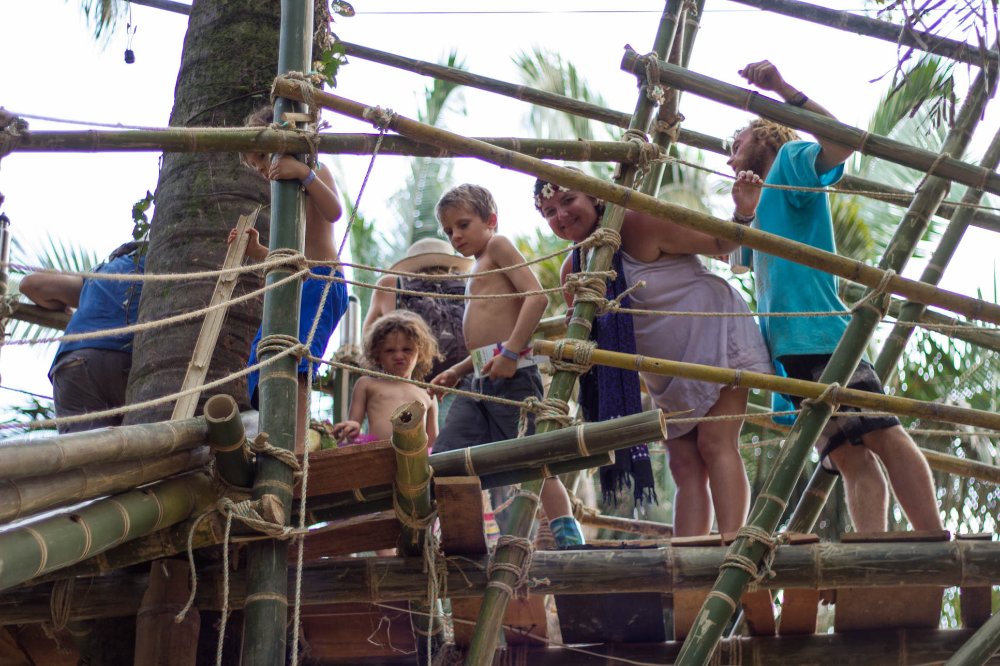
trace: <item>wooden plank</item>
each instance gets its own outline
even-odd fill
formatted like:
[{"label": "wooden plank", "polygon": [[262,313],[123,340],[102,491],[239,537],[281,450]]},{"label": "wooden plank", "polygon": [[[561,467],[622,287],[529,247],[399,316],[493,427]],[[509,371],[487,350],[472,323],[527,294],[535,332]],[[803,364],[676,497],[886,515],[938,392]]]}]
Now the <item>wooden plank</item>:
[{"label": "wooden plank", "polygon": [[[204,383],[228,308],[221,307],[208,313],[205,317],[188,366],[180,392],[192,389]],[[249,240],[247,230],[253,227],[261,209],[259,205],[251,214],[240,216],[236,226],[237,238],[229,247],[222,268],[227,269],[237,268],[242,263]],[[239,273],[235,272],[219,276],[216,286],[209,303],[210,307],[222,304],[230,299],[238,281]],[[183,396],[176,401],[172,416],[173,420],[189,418],[194,416],[201,393],[197,392]]]},{"label": "wooden plank", "polygon": [[[382,485],[391,485],[395,478],[395,455],[389,440],[318,451],[310,453],[309,496],[314,497]],[[296,498],[300,492],[296,487]]]},{"label": "wooden plank", "polygon": [[[545,599],[547,595],[532,595],[525,599],[517,598],[510,600],[504,616],[504,635],[508,644],[542,645],[541,642],[529,637],[534,636],[542,638],[547,637],[547,627],[545,607]],[[454,641],[456,645],[464,647],[469,645],[475,628],[474,623],[478,618],[481,602],[479,598],[452,599],[452,616],[455,620],[454,625]]]},{"label": "wooden plank", "polygon": [[311,660],[321,660],[325,657],[341,659],[397,656],[402,653],[412,653],[416,649],[407,611],[403,608],[397,609],[367,604],[333,604],[327,605],[302,607],[302,627]]},{"label": "wooden plank", "polygon": [[[303,555],[305,561],[314,561],[324,557],[339,556],[362,552],[396,547],[401,531],[400,524],[393,511],[385,511],[380,513],[352,518],[334,522],[312,533],[305,539]],[[297,558],[297,548],[289,548],[288,557],[293,564]]]},{"label": "wooden plank", "polygon": [[772,636],[776,633],[775,610],[770,590],[758,590],[751,592],[745,592],[741,598],[741,604],[744,612],[744,616],[750,635],[757,636]]},{"label": "wooden plank", "polygon": [[780,619],[777,629],[778,635],[784,636],[815,633],[817,628],[817,618],[820,595],[820,590],[795,588],[783,590]]},{"label": "wooden plank", "polygon": [[869,543],[892,542],[937,542],[950,541],[951,535],[948,530],[932,531],[907,531],[885,532],[850,532],[840,534],[841,543]]},{"label": "wooden plank", "polygon": [[[960,607],[962,626],[970,629],[979,628],[991,617],[992,609],[992,588],[988,586],[980,587],[960,587]],[[991,541],[994,535],[990,533],[956,535],[956,540],[965,541]]]},{"label": "wooden plank", "polygon": [[939,627],[944,587],[937,586],[837,588],[834,624],[835,632],[882,629],[909,628],[920,628],[935,629]]},{"label": "wooden plank", "polygon": [[480,481],[478,477],[443,477],[434,479],[434,490],[441,530],[441,546],[446,555],[476,556],[487,553],[484,519],[484,505]]},{"label": "wooden plank", "polygon": [[[33,666],[34,663],[29,657],[11,634],[7,627],[0,627],[0,666]],[[53,652],[55,647],[53,643]]]}]

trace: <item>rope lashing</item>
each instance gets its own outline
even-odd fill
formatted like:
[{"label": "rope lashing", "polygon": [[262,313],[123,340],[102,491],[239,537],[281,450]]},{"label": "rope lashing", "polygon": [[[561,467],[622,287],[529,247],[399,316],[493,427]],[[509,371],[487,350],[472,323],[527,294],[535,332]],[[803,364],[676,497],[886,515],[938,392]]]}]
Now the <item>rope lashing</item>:
[{"label": "rope lashing", "polygon": [[262,337],[258,344],[257,351],[258,358],[263,358],[265,354],[276,354],[289,349],[293,350],[291,355],[298,356],[308,355],[309,349],[298,340],[295,336],[280,334],[271,334]]},{"label": "rope lashing", "polygon": [[391,123],[395,120],[396,114],[392,109],[384,109],[378,105],[374,107],[366,107],[362,114],[363,118],[373,123],[373,126],[383,132],[390,128]]},{"label": "rope lashing", "polygon": [[606,294],[606,280],[615,280],[617,273],[611,269],[603,271],[582,271],[578,273],[569,273],[563,286],[565,291],[573,295],[575,301],[593,303],[599,306],[607,303]]},{"label": "rope lashing", "polygon": [[837,398],[837,393],[841,387],[839,383],[833,382],[826,386],[819,396],[815,398],[805,398],[800,402],[805,405],[812,406],[824,403],[829,405],[835,410],[840,404]]},{"label": "rope lashing", "polygon": [[[663,86],[660,82],[660,74],[658,53],[650,52],[637,58],[643,64],[645,72],[645,76],[644,81],[639,81],[639,87],[643,88],[647,98],[651,101],[658,105],[662,105],[665,100],[665,90]],[[626,48],[631,50],[631,46]]]},{"label": "rope lashing", "polygon": [[53,585],[50,598],[50,612],[54,631],[58,632],[65,629],[70,619],[75,582],[75,578],[58,579]]},{"label": "rope lashing", "polygon": [[[497,588],[512,598],[516,596],[526,597],[528,590],[528,576],[534,551],[534,546],[531,540],[526,538],[512,535],[501,535],[498,540],[492,557],[487,568],[487,576],[490,580],[487,586]],[[511,548],[525,552],[521,565],[496,561],[496,556],[502,548]],[[494,571],[504,571],[512,574],[516,578],[513,587],[502,581],[493,579]]]},{"label": "rope lashing", "polygon": [[265,432],[261,432],[250,442],[248,447],[251,452],[257,455],[265,455],[270,456],[291,469],[293,473],[297,476],[301,474],[301,467],[294,452],[280,447],[276,447],[270,444],[268,440],[268,434]]},{"label": "rope lashing", "polygon": [[280,507],[280,502],[272,495],[265,495],[260,499],[237,502],[225,497],[219,499],[216,505],[216,510],[229,519],[234,519],[255,530],[272,538],[279,539],[288,538],[293,528],[269,519],[266,515],[271,514],[276,503]]},{"label": "rope lashing", "polygon": [[598,227],[590,236],[576,246],[582,250],[591,247],[609,246],[613,252],[617,252],[621,245],[622,240],[620,232],[615,229],[607,227]]},{"label": "rope lashing", "polygon": [[640,148],[640,152],[635,161],[635,167],[638,172],[645,172],[651,164],[659,162],[665,153],[663,153],[660,147],[649,142],[648,137],[645,132],[635,129],[627,129],[620,141],[637,144]]},{"label": "rope lashing", "polygon": [[624,298],[628,296],[633,292],[638,289],[644,288],[647,284],[645,280],[640,280],[628,287],[612,300],[605,300],[597,305],[597,315],[602,315],[611,312],[617,312],[622,310],[622,302]]},{"label": "rope lashing", "polygon": [[0,159],[8,155],[16,149],[28,127],[28,123],[21,118],[0,109],[0,143]]},{"label": "rope lashing", "polygon": [[546,421],[554,421],[560,428],[565,427],[574,423],[574,418],[569,416],[569,404],[565,401],[553,398],[546,398],[542,400],[533,397],[529,397],[524,400],[519,419],[518,428],[518,438],[522,437],[527,433],[528,413],[534,413],[536,424]]},{"label": "rope lashing", "polygon": [[[550,358],[550,362],[556,371],[567,371],[582,375],[589,371],[593,364],[592,358],[593,352],[597,347],[596,342],[588,340],[583,341],[570,340],[563,338],[555,341],[554,353]],[[573,356],[571,360],[564,360],[564,351],[567,343],[573,343]]]},{"label": "rope lashing", "polygon": [[862,308],[867,308],[873,311],[879,315],[880,319],[885,318],[888,313],[890,304],[887,296],[889,292],[889,287],[892,280],[897,275],[895,271],[891,269],[886,269],[882,275],[878,285],[854,304],[851,309],[852,313],[859,311]]},{"label": "rope lashing", "polygon": [[269,251],[264,261],[267,265],[266,272],[269,273],[276,270],[295,271],[308,270],[310,266],[305,256],[301,253],[291,248],[276,248]]},{"label": "rope lashing", "polygon": [[937,155],[930,165],[917,186],[914,190],[915,193],[920,192],[928,181],[935,173],[934,173],[940,165],[943,160],[951,157],[950,153],[943,151]]},{"label": "rope lashing", "polygon": [[767,531],[753,525],[745,525],[737,531],[737,539],[744,538],[750,541],[759,543],[765,547],[765,552],[759,563],[748,557],[735,553],[728,553],[719,568],[736,568],[747,572],[752,578],[752,583],[755,587],[766,578],[770,579],[776,576],[773,567],[777,546],[788,538],[783,535],[773,536]]}]

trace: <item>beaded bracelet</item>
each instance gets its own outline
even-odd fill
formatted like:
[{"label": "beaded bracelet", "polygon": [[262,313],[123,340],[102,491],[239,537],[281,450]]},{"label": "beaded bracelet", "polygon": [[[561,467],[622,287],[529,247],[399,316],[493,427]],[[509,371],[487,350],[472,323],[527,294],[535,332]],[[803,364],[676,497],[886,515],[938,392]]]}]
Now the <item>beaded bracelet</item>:
[{"label": "beaded bracelet", "polygon": [[739,212],[734,211],[732,218],[734,222],[740,223],[745,225],[750,224],[756,219],[756,213],[749,216],[745,216],[738,213]]},{"label": "beaded bracelet", "polygon": [[316,178],[316,172],[310,168],[309,174],[304,178],[300,179],[300,183],[303,188],[307,188]]},{"label": "beaded bracelet", "polygon": [[516,352],[509,349],[505,346],[501,346],[500,355],[510,360],[515,361],[519,360],[519,354]]}]

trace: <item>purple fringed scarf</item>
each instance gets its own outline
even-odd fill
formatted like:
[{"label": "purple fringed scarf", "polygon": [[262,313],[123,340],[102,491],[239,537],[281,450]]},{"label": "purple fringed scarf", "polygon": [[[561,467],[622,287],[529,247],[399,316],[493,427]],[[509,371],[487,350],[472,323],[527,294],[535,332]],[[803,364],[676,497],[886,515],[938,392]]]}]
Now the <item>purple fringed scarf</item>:
[{"label": "purple fringed scarf", "polygon": [[[580,401],[585,421],[601,421],[637,413],[642,410],[639,376],[633,371],[598,365],[594,365],[591,370],[580,377]],[[656,503],[657,499],[648,447],[644,444],[617,453],[614,465],[601,467],[599,477],[605,503],[617,504],[621,494],[626,488],[631,487],[636,505],[642,508],[647,502]],[[636,354],[632,315],[611,312],[595,318],[591,336],[600,349]],[[615,252],[612,265],[617,277],[608,283],[606,298],[614,299],[627,289],[620,252]],[[582,268],[579,249],[572,252],[572,270],[577,273]],[[626,294],[621,303],[624,308],[632,307],[630,299]]]}]

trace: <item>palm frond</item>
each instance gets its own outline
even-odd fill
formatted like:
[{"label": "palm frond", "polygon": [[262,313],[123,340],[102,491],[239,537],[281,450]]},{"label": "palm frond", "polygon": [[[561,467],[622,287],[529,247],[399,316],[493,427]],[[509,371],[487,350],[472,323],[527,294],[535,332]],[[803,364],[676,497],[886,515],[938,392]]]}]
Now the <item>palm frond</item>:
[{"label": "palm frond", "polygon": [[81,0],[81,8],[86,18],[88,26],[92,29],[95,40],[105,44],[115,30],[120,24],[122,19],[127,13],[128,6],[126,0]]}]

